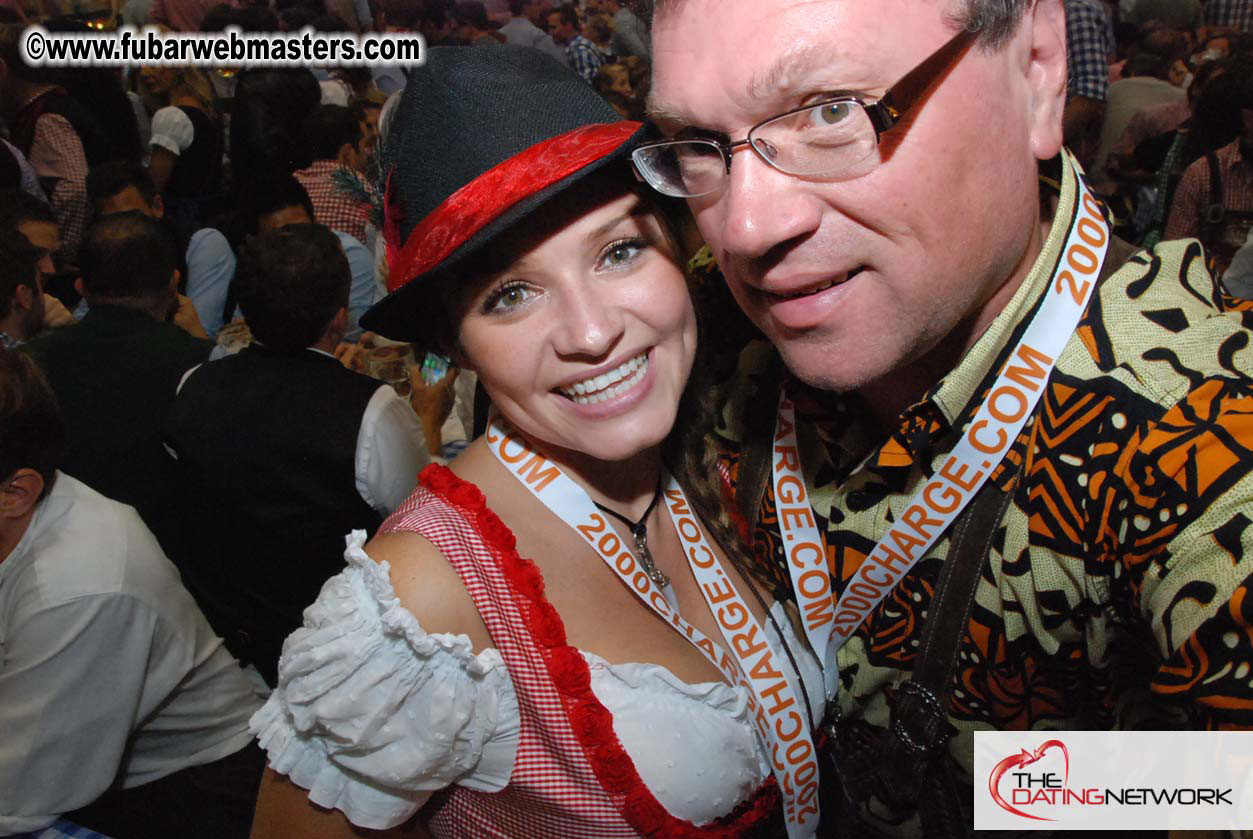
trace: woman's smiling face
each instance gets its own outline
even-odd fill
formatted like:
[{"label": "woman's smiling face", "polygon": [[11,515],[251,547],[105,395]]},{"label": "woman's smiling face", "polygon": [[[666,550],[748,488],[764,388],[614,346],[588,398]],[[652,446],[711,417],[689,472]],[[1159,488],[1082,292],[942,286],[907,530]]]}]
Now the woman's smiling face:
[{"label": "woman's smiling face", "polygon": [[697,332],[695,313],[674,249],[659,219],[635,192],[622,187],[597,198],[584,194],[574,209],[543,212],[492,248],[518,255],[505,269],[492,272],[489,281],[474,294],[461,321],[458,341],[462,364],[474,369],[495,406],[516,428],[535,440],[603,460],[622,460],[661,442],[671,429],[694,358]]}]

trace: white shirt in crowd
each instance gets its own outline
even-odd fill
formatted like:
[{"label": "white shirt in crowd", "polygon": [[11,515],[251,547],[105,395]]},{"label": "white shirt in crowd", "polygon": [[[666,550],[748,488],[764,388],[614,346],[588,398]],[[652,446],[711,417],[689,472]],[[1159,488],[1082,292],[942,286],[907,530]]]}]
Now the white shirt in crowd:
[{"label": "white shirt in crowd", "polygon": [[70,476],[58,473],[50,493],[40,502],[21,541],[0,565],[0,836],[42,829],[62,814],[91,803],[117,781],[125,788],[143,785],[187,767],[210,763],[235,753],[249,744],[248,719],[261,703],[235,659],[227,651],[181,582],[180,576],[133,508],[108,499]]}]

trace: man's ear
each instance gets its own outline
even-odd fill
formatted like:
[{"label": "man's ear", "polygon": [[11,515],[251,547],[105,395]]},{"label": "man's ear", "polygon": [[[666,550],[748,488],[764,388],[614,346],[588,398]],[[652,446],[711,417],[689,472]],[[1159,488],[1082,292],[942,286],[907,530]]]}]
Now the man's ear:
[{"label": "man's ear", "polygon": [[22,309],[29,311],[34,307],[36,298],[39,294],[36,288],[30,285],[24,284],[17,286],[15,290],[15,303]]},{"label": "man's ear", "polygon": [[1020,59],[1027,84],[1030,134],[1032,150],[1037,159],[1046,160],[1055,156],[1061,150],[1067,77],[1066,27],[1062,0],[1038,0],[1027,5],[1015,43],[1021,43],[1023,52]]},{"label": "man's ear", "polygon": [[73,285],[76,292],[82,297],[86,297],[85,287],[81,276],[75,278]]},{"label": "man's ear", "polygon": [[344,143],[338,148],[336,159],[339,165],[349,168],[353,168],[353,158],[355,154],[355,150],[352,144]]},{"label": "man's ear", "polygon": [[179,285],[181,278],[181,273],[177,268],[173,270],[170,281],[170,290],[173,295],[178,295],[179,291]]},{"label": "man's ear", "polygon": [[23,517],[39,500],[45,485],[42,475],[33,469],[24,467],[18,469],[0,485],[0,519],[17,519]]},{"label": "man's ear", "polygon": [[165,212],[164,202],[162,197],[159,193],[153,196],[152,207],[156,219],[163,219]]},{"label": "man's ear", "polygon": [[330,328],[337,332],[342,336],[348,331],[348,323],[349,319],[347,307],[340,307],[334,315],[330,324]]}]

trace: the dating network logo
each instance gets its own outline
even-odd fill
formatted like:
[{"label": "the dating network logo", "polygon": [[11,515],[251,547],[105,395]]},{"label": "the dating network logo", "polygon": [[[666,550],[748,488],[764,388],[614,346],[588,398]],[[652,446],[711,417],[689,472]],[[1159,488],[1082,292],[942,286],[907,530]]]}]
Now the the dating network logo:
[{"label": "the dating network logo", "polygon": [[[1015,815],[1033,820],[1054,821],[1047,817],[1028,813],[1018,809],[1015,804],[1028,805],[1042,801],[1050,804],[1057,803],[1058,794],[1070,792],[1067,786],[1069,779],[1069,753],[1063,741],[1054,739],[1043,742],[1033,753],[1024,748],[1017,754],[1008,756],[996,764],[989,778],[990,794],[997,805]],[[1064,768],[1061,778],[1055,773],[1033,773],[1026,768],[1041,760],[1052,749],[1060,750]],[[1001,781],[1008,774],[1012,779],[1009,785],[1011,796],[1010,802],[1006,801],[1001,791]]]},{"label": "the dating network logo", "polygon": [[1229,829],[1253,827],[1253,732],[1123,731],[979,731],[974,736],[974,758],[979,780],[974,794],[976,830],[1134,829]]}]

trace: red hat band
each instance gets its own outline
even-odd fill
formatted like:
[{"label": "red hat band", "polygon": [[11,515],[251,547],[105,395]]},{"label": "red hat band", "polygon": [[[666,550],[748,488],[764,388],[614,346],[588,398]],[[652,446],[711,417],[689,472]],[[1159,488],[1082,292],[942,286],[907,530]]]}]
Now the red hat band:
[{"label": "red hat band", "polygon": [[387,200],[385,226],[389,268],[388,289],[393,292],[436,267],[476,233],[518,202],[560,181],[617,149],[642,126],[639,122],[623,122],[588,125],[539,143],[496,165],[453,193],[413,229],[401,249],[394,201]]}]

